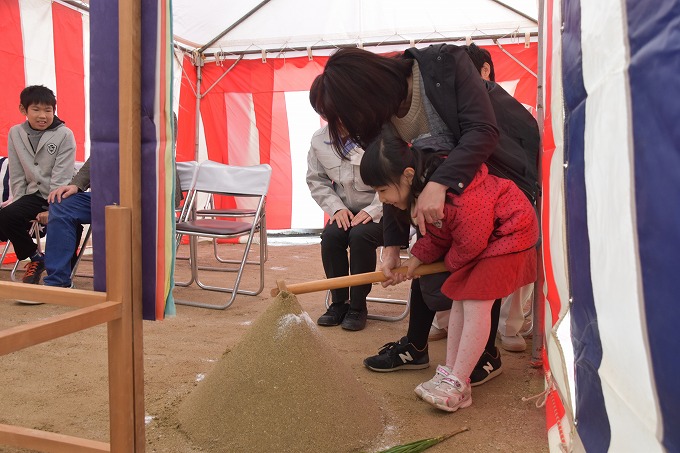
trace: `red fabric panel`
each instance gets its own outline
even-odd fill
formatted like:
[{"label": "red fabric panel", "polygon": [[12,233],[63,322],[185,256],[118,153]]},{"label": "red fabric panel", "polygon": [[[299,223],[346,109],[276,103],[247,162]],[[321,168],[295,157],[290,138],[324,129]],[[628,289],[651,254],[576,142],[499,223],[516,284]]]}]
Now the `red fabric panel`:
[{"label": "red fabric panel", "polygon": [[[556,146],[554,140],[552,125],[551,105],[552,89],[551,83],[552,61],[552,29],[553,25],[552,21],[548,19],[545,43],[545,57],[544,66],[546,70],[545,78],[544,113],[544,128],[542,140],[543,145],[542,166],[542,197],[541,218],[542,230],[545,236],[542,242],[542,247],[545,281],[547,289],[546,297],[551,306],[552,316],[552,326],[557,322],[561,306],[561,302],[555,280],[552,264],[553,260],[550,247],[549,234],[551,230],[550,211],[550,166]],[[553,1],[548,1],[546,7],[546,18],[552,18],[553,10]]]},{"label": "red fabric panel", "polygon": [[58,97],[57,110],[59,116],[73,132],[76,140],[76,161],[84,162],[85,158],[85,77],[83,51],[83,35],[82,18],[79,12],[55,2],[52,6],[57,92]]},{"label": "red fabric panel", "polygon": [[19,112],[19,95],[25,84],[23,45],[19,5],[17,0],[0,1],[0,30],[2,30],[2,46],[0,46],[0,85],[5,93],[12,93],[8,96],[0,96],[0,155],[7,156],[8,131],[12,126],[26,120]]},{"label": "red fabric panel", "polygon": [[273,230],[280,229],[290,229],[292,221],[292,168],[288,120],[284,92],[275,92],[273,98],[271,115],[272,123],[272,130],[271,155],[272,177],[268,194],[267,214],[268,228]]},{"label": "red fabric panel", "polygon": [[196,137],[195,128],[196,106],[196,98],[194,94],[196,83],[196,70],[192,63],[190,58],[185,57],[183,61],[183,66],[182,81],[180,91],[180,99],[178,111],[178,124],[176,152],[176,162],[196,160],[195,151],[195,143]]},{"label": "red fabric panel", "polygon": [[302,58],[282,59],[275,73],[275,80],[274,91],[308,91],[311,85],[316,76],[322,72],[329,57],[315,57],[311,61],[306,57]]},{"label": "red fabric panel", "polygon": [[[496,81],[500,82],[514,80],[519,80],[514,97],[521,103],[535,107],[537,100],[537,78],[532,75],[528,72],[523,67],[510,57],[497,46],[481,46],[490,52],[494,65]],[[529,49],[523,44],[511,44],[503,45],[503,49],[507,51],[529,68],[535,73],[537,73],[538,61],[538,43],[531,43]]]},{"label": "red fabric panel", "polygon": [[[307,91],[315,77],[322,71],[329,57],[314,57],[311,61],[306,57],[280,59],[272,58],[263,63],[260,59],[241,60],[232,67],[236,60],[224,60],[219,66],[211,62],[202,68],[202,91],[215,84],[201,102],[201,110],[209,158],[220,162],[229,163],[229,153],[233,156],[241,152],[253,152],[253,150],[228,150],[228,134],[231,127],[252,127],[251,123],[241,124],[247,117],[242,110],[243,106],[230,106],[225,103],[226,93],[242,93],[252,95],[258,138],[260,162],[271,164],[273,172],[267,209],[270,230],[291,228],[292,167],[285,97],[286,92]],[[495,63],[497,81],[519,80],[515,95],[521,103],[536,106],[537,79],[495,46],[488,46]],[[503,46],[535,72],[537,68],[537,45],[533,42],[528,50],[523,43]],[[186,112],[189,118],[189,102],[195,103],[185,77],[180,100],[181,108],[187,107]],[[183,137],[189,136],[193,139],[193,125],[189,125],[190,132],[180,119],[180,138],[177,146],[184,146]],[[229,74],[219,79],[229,69]],[[229,118],[230,112],[237,117]],[[191,143],[193,157],[193,140]]]},{"label": "red fabric panel", "polygon": [[[200,107],[209,159],[214,161],[228,164],[228,145],[227,114],[224,93],[212,90],[202,99]],[[210,79],[204,79],[207,87],[211,85]]]}]

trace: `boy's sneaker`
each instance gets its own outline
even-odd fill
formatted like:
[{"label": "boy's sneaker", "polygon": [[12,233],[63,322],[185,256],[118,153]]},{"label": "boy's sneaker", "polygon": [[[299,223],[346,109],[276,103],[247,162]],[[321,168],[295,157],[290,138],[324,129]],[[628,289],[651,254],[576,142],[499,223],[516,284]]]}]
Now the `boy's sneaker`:
[{"label": "boy's sneaker", "polygon": [[341,324],[341,327],[346,330],[355,331],[359,331],[364,329],[366,325],[367,319],[367,310],[355,310],[350,308]]},{"label": "boy's sneaker", "polygon": [[495,347],[495,356],[490,354],[485,350],[476,365],[470,376],[471,386],[478,386],[498,376],[502,371],[502,365],[499,348]]},{"label": "boy's sneaker", "polygon": [[371,370],[379,372],[389,372],[404,369],[423,369],[429,367],[428,347],[427,346],[421,351],[417,349],[411,344],[405,335],[399,342],[391,342],[384,345],[380,348],[378,355],[369,357],[364,360],[364,365]]},{"label": "boy's sneaker", "polygon": [[343,321],[349,309],[349,303],[332,303],[328,308],[326,312],[317,320],[317,324],[321,326],[335,326],[340,325]]},{"label": "boy's sneaker", "polygon": [[449,412],[453,412],[459,409],[468,407],[472,404],[471,391],[471,386],[451,374],[443,379],[432,391],[424,393],[423,400],[440,409]]},{"label": "boy's sneaker", "polygon": [[422,383],[418,385],[415,389],[415,393],[422,399],[424,399],[424,395],[432,391],[435,387],[441,383],[442,379],[450,375],[452,370],[448,367],[444,365],[438,365],[434,377],[428,381]]},{"label": "boy's sneaker", "polygon": [[41,276],[45,269],[44,260],[37,260],[29,262],[25,266],[25,272],[21,282],[31,284],[39,284]]}]

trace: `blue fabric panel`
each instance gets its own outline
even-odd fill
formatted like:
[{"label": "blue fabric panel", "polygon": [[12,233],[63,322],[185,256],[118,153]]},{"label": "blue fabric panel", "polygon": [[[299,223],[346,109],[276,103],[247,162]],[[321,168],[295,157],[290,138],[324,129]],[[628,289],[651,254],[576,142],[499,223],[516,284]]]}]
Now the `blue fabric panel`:
[{"label": "blue fabric panel", "polygon": [[143,0],[142,5],[142,37],[141,62],[142,66],[141,109],[142,116],[141,129],[142,147],[141,152],[142,163],[141,168],[142,242],[142,284],[143,317],[147,320],[156,320],[155,304],[157,260],[156,248],[158,231],[157,226],[157,191],[156,152],[157,142],[155,120],[155,98],[157,79],[156,63],[158,8],[158,3],[154,0]]},{"label": "blue fabric panel", "polygon": [[567,166],[565,178],[568,260],[572,302],[571,313],[571,327],[575,366],[576,419],[579,435],[587,451],[604,452],[609,448],[611,434],[598,371],[603,356],[595,309],[590,272],[590,250],[586,206],[587,202],[584,171],[585,167],[584,154],[585,106],[587,95],[583,82],[581,42],[580,4],[578,0],[563,2],[563,14],[564,32],[562,36],[562,55],[565,116],[564,155]]},{"label": "blue fabric panel", "polygon": [[90,101],[91,173],[93,243],[94,251],[94,289],[100,291],[104,291],[106,282],[105,251],[105,224],[104,209],[107,204],[119,203],[119,155],[118,68],[118,1],[95,1],[90,6],[90,28],[92,32],[90,38]]},{"label": "blue fabric panel", "polygon": [[633,127],[635,192],[638,240],[644,299],[644,308],[649,346],[663,429],[663,446],[670,452],[680,452],[680,388],[678,380],[680,365],[676,355],[680,349],[680,337],[677,332],[680,321],[678,298],[680,294],[680,192],[680,128],[677,123],[680,119],[680,86],[678,77],[680,73],[680,1],[674,0],[645,1],[626,0],[627,20],[631,60],[629,74]]}]

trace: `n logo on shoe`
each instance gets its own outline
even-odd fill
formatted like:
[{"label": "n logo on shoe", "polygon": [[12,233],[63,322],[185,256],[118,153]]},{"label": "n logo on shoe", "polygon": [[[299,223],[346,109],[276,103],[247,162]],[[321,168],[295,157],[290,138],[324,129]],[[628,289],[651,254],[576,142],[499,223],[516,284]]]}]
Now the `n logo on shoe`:
[{"label": "n logo on shoe", "polygon": [[493,365],[489,362],[487,361],[485,365],[482,367],[486,372],[490,374],[494,369]]},{"label": "n logo on shoe", "polygon": [[405,352],[407,353],[401,353],[399,354],[399,358],[401,359],[404,364],[408,362],[413,361],[413,357],[411,356],[410,352]]}]

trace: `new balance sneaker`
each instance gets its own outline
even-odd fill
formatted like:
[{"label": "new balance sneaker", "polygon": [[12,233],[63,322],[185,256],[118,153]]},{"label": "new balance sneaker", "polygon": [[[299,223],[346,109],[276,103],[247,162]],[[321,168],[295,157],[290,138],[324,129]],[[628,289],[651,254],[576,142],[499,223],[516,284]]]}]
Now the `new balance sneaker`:
[{"label": "new balance sneaker", "polygon": [[355,331],[359,331],[364,329],[366,325],[367,319],[367,310],[355,310],[350,308],[341,324],[341,327],[346,330]]},{"label": "new balance sneaker", "polygon": [[468,407],[472,404],[471,391],[471,387],[467,382],[463,382],[454,375],[450,374],[444,377],[438,385],[430,391],[424,393],[423,400],[440,409],[449,412],[453,412],[459,409]]},{"label": "new balance sneaker", "polygon": [[45,269],[44,260],[38,260],[29,262],[25,266],[25,272],[21,282],[31,284],[39,284],[41,276]]},{"label": "new balance sneaker", "polygon": [[434,377],[431,379],[418,385],[415,389],[415,393],[423,400],[425,394],[431,392],[435,387],[441,383],[442,379],[450,375],[452,370],[448,367],[444,365],[438,365]]},{"label": "new balance sneaker", "polygon": [[476,365],[470,376],[471,386],[478,386],[498,376],[502,371],[502,365],[499,348],[495,347],[495,355],[491,355],[485,350]]},{"label": "new balance sneaker", "polygon": [[317,320],[317,324],[321,326],[335,326],[340,325],[343,321],[349,309],[349,303],[332,303],[328,308],[326,312]]},{"label": "new balance sneaker", "polygon": [[428,347],[427,346],[422,350],[418,350],[413,344],[409,343],[408,338],[405,336],[397,342],[391,342],[386,344],[381,347],[377,355],[369,357],[364,360],[364,365],[371,370],[379,372],[389,372],[404,369],[423,369],[429,367]]}]

